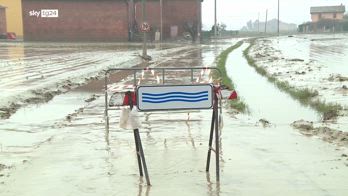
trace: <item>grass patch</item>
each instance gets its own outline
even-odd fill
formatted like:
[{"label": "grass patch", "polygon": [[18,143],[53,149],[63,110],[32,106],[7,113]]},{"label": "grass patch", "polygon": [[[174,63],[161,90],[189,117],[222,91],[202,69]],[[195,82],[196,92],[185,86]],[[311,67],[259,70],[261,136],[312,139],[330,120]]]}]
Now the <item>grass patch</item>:
[{"label": "grass patch", "polygon": [[[221,72],[221,83],[227,87],[229,89],[235,89],[235,87],[232,80],[227,76],[226,69],[226,61],[229,54],[236,49],[240,47],[243,43],[243,41],[239,41],[239,42],[223,51],[217,58],[217,67]],[[247,106],[239,97],[235,100],[228,100],[230,107],[238,111],[243,113],[247,112]],[[214,79],[220,77],[216,74],[213,75]]]},{"label": "grass patch", "polygon": [[310,106],[317,111],[323,115],[323,120],[328,120],[332,118],[337,117],[339,113],[339,110],[343,110],[343,107],[337,104],[331,104],[315,99],[313,99],[319,95],[318,91],[307,88],[303,89],[298,89],[291,86],[288,82],[280,81],[275,77],[271,75],[262,67],[257,66],[254,59],[249,55],[250,49],[255,45],[256,39],[249,39],[250,45],[242,52],[247,61],[250,66],[254,67],[257,72],[268,79],[268,81],[273,83],[281,90],[288,93],[292,97],[300,102],[301,104]]}]

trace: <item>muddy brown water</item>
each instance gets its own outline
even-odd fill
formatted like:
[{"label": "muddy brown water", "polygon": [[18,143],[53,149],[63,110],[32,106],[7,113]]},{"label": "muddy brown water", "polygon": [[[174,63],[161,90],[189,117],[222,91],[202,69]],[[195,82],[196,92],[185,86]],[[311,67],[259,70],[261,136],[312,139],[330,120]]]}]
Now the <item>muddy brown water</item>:
[{"label": "muddy brown water", "polygon": [[[224,127],[221,137],[222,150],[221,155],[221,183],[216,185],[214,171],[209,175],[204,171],[207,151],[211,113],[209,110],[190,111],[190,120],[188,120],[188,112],[171,112],[141,113],[143,126],[140,130],[152,184],[149,188],[143,178],[139,179],[132,131],[118,129],[119,112],[111,113],[111,129],[109,146],[105,141],[104,116],[104,95],[95,91],[91,93],[88,89],[80,89],[56,96],[51,102],[24,111],[25,107],[6,122],[13,121],[21,122],[25,119],[23,123],[31,133],[23,135],[23,140],[18,142],[20,146],[33,135],[40,136],[39,132],[52,139],[40,141],[38,147],[27,151],[25,154],[17,155],[15,148],[4,147],[4,151],[0,153],[1,162],[21,160],[5,179],[0,178],[0,191],[1,195],[115,195],[119,196],[138,195],[154,196],[165,195],[205,195],[209,196],[240,195],[345,195],[348,191],[345,181],[348,175],[346,161],[341,158],[342,150],[316,139],[304,137],[280,121],[274,120],[276,126],[264,128],[258,124],[258,116],[241,115],[233,116],[227,109],[223,109]],[[225,47],[203,48],[199,61],[204,65],[211,65],[216,55]],[[83,101],[95,92],[98,96],[96,100],[88,103]],[[184,64],[180,59],[175,61],[165,61],[164,64]],[[67,113],[74,113],[70,121],[62,120]],[[45,114],[59,110],[59,108],[66,111],[57,112],[56,117]],[[37,122],[29,123],[29,118],[37,118]],[[12,124],[15,131],[19,124]],[[241,54],[236,50],[236,54],[239,59]],[[80,106],[84,111],[76,111]],[[28,117],[21,117],[25,112]],[[184,63],[190,63],[183,58]],[[41,130],[34,127],[41,126]],[[10,135],[16,132],[9,132]]]},{"label": "muddy brown water", "polygon": [[[323,65],[325,69],[327,69],[329,73],[338,74],[348,75],[348,34],[340,34],[332,35],[303,35],[297,36],[293,38],[282,37],[276,40],[276,45],[279,50],[286,56],[292,58],[299,58],[299,59],[315,61]],[[293,48],[290,51],[289,48]]]},{"label": "muddy brown water", "polygon": [[279,80],[288,82],[290,85],[300,89],[305,88],[315,90],[320,94],[317,98],[324,102],[332,104],[339,104],[345,109],[340,111],[339,117],[321,125],[315,126],[325,126],[345,132],[348,132],[348,125],[347,108],[348,102],[346,90],[345,88],[348,84],[345,79],[347,74],[347,55],[348,49],[347,34],[343,33],[337,34],[297,35],[293,37],[289,37],[283,36],[265,39],[259,39],[256,44],[251,50],[251,54],[256,61],[256,64],[266,69],[268,73],[274,76]]},{"label": "muddy brown water", "polygon": [[318,122],[321,118],[319,114],[309,107],[303,106],[297,101],[293,99],[286,93],[281,91],[273,84],[267,81],[267,78],[263,77],[257,73],[253,67],[249,66],[246,60],[242,55],[243,51],[247,48],[248,44],[244,44],[229,56],[226,63],[226,69],[229,77],[233,80],[236,85],[236,89],[240,95],[242,100],[248,105],[252,116],[259,119],[263,118],[275,124],[289,124],[296,120],[302,119],[310,121]]}]

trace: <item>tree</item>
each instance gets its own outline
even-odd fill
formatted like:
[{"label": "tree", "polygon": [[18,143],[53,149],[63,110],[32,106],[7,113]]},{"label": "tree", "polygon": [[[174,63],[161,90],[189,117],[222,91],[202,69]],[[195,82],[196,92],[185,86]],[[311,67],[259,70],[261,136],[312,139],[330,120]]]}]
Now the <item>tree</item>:
[{"label": "tree", "polygon": [[221,23],[220,27],[221,31],[226,31],[227,25],[223,23]]}]

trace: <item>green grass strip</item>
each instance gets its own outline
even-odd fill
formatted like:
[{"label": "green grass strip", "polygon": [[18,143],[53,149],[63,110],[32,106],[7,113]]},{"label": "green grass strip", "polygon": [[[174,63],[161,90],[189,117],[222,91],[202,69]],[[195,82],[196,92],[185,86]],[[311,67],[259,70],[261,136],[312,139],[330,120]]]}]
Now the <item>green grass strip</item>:
[{"label": "green grass strip", "polygon": [[[221,77],[221,83],[230,89],[235,89],[235,87],[232,80],[227,76],[226,69],[226,61],[228,57],[229,54],[236,49],[240,47],[243,43],[243,41],[239,41],[239,42],[223,51],[217,58],[217,69],[218,67],[222,74]],[[239,97],[237,99],[233,100],[228,100],[230,107],[240,112],[244,113],[248,111],[247,106]],[[216,78],[219,76],[215,75],[214,74],[214,78]]]},{"label": "green grass strip", "polygon": [[271,75],[262,67],[257,66],[255,60],[249,55],[250,49],[256,44],[256,39],[249,39],[250,45],[242,52],[247,61],[250,66],[254,67],[257,72],[261,75],[265,77],[271,82],[275,84],[281,91],[288,93],[292,97],[297,100],[303,105],[310,106],[317,111],[323,115],[323,119],[326,120],[339,115],[339,110],[341,110],[344,108],[338,104],[326,103],[317,99],[313,99],[319,95],[318,91],[309,88],[299,89],[291,86],[288,82],[279,80],[275,77]]}]

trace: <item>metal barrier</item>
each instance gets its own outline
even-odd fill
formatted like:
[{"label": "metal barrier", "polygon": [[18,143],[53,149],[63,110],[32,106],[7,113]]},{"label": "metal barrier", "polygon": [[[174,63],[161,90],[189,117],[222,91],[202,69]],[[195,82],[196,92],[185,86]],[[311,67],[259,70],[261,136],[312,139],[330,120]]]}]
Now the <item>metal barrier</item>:
[{"label": "metal barrier", "polygon": [[[109,111],[114,110],[120,106],[124,106],[123,103],[110,106],[109,103],[109,91],[113,89],[109,89],[109,76],[111,72],[124,71],[131,72],[133,75],[133,84],[129,86],[124,90],[116,90],[116,92],[112,92],[112,95],[116,93],[124,93],[128,101],[127,105],[132,109],[135,105],[134,100],[134,93],[137,95],[136,104],[140,112],[145,111],[175,110],[198,109],[213,109],[210,131],[209,146],[207,155],[206,172],[209,172],[211,155],[211,151],[215,152],[216,158],[216,181],[220,182],[220,168],[219,155],[220,151],[219,140],[219,114],[218,110],[220,107],[220,116],[221,114],[221,87],[220,83],[215,85],[211,82],[203,83],[194,80],[194,72],[198,70],[202,72],[209,70],[210,71],[215,71],[221,78],[221,71],[215,67],[196,67],[176,68],[172,67],[168,68],[148,68],[119,68],[107,70],[105,74],[105,124],[108,138],[110,125],[109,118]],[[139,132],[139,129],[133,129],[134,134],[135,144],[137,154],[137,158],[140,176],[144,176],[143,171],[144,171],[146,179],[148,185],[151,185],[143,149]],[[158,71],[161,73],[162,77],[160,84],[154,85],[140,85],[137,81],[137,74],[142,73],[147,71]],[[190,83],[175,85],[168,85],[166,75],[170,71],[184,71],[189,73]],[[215,148],[213,148],[213,144],[214,134],[215,136]],[[183,105],[179,107],[175,107],[179,103]],[[192,108],[189,103],[185,105],[185,102],[192,103]],[[156,80],[159,80],[158,75]],[[151,91],[156,91],[155,93]]]}]

